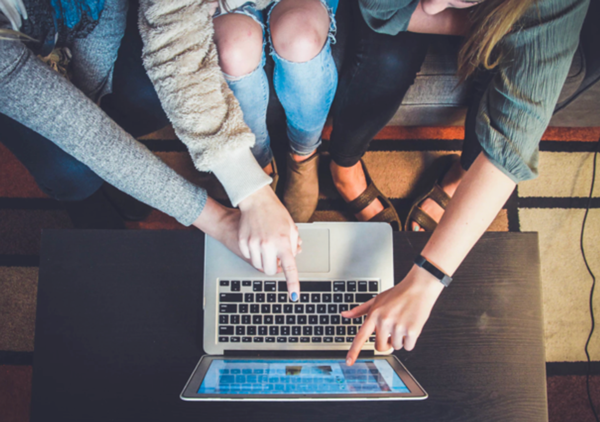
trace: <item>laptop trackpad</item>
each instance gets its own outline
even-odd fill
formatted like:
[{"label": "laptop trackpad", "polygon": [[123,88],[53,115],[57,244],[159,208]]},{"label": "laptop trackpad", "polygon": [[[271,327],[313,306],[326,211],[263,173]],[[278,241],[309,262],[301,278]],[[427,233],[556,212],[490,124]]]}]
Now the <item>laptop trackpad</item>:
[{"label": "laptop trackpad", "polygon": [[296,260],[299,272],[329,272],[330,268],[329,229],[319,228],[300,228],[300,234],[302,241],[302,253],[297,255]]}]

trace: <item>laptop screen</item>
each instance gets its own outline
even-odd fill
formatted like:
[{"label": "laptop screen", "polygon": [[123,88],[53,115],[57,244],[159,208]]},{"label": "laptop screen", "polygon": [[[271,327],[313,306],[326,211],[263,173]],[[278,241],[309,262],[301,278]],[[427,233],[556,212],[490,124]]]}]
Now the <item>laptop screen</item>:
[{"label": "laptop screen", "polygon": [[373,359],[360,359],[351,367],[347,366],[344,360],[339,359],[307,360],[274,360],[256,359],[250,360],[228,359],[213,360],[198,390],[198,394],[264,394],[353,394],[358,393],[362,395],[388,393],[406,393],[410,392],[387,360]]}]

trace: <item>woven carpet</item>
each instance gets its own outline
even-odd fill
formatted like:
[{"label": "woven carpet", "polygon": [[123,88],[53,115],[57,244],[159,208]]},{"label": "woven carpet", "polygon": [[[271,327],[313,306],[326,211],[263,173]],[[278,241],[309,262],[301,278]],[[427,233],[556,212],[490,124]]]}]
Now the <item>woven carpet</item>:
[{"label": "woven carpet", "polygon": [[[588,301],[591,282],[579,250],[579,236],[591,181],[593,152],[600,134],[600,128],[575,129],[563,128],[549,128],[540,145],[540,178],[520,184],[489,229],[495,231],[539,231],[542,274],[548,384],[548,407],[551,421],[594,421],[585,391],[585,362],[584,347],[590,328]],[[48,228],[72,228],[71,223],[62,205],[46,197],[38,188],[28,171],[0,143],[0,422],[24,422],[28,420],[32,370],[36,298],[41,230]],[[373,142],[364,159],[373,179],[383,193],[389,196],[403,219],[409,209],[415,185],[420,175],[436,157],[461,150],[463,128],[410,128],[386,127]],[[195,171],[182,143],[177,140],[170,127],[140,139],[154,152],[183,176],[206,187],[214,197],[223,198],[222,189],[211,176]],[[352,219],[344,210],[342,201],[335,191],[327,170],[326,154],[320,170],[321,195],[313,221],[336,221]],[[586,230],[585,246],[592,270],[600,276],[600,188],[596,188]],[[186,229],[171,218],[155,210],[145,222],[128,223],[130,229]],[[597,408],[600,404],[600,336],[596,333],[590,345],[591,356],[594,361],[591,385]],[[596,311],[600,310],[600,293],[595,298]],[[284,147],[274,146],[277,155]]]}]

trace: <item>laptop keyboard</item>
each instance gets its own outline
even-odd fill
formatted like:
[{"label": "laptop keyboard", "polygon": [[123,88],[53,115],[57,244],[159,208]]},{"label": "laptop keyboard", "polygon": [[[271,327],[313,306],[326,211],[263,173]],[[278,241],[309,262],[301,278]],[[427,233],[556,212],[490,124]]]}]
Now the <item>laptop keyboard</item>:
[{"label": "laptop keyboard", "polygon": [[[376,296],[379,292],[380,285],[379,281],[368,280],[352,281],[300,281],[300,299],[296,302],[289,301],[286,281],[242,280],[219,280],[218,341],[224,343],[310,343],[314,344],[333,343],[352,343],[364,320],[364,316],[352,319],[344,318],[339,314],[343,311],[352,309]],[[374,336],[369,338],[370,343],[376,341]]]}]

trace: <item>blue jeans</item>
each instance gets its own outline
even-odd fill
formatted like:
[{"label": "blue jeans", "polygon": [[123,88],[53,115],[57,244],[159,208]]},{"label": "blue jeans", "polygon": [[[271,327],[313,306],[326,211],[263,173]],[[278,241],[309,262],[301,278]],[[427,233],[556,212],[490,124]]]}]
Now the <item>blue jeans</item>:
[{"label": "blue jeans", "polygon": [[[102,185],[104,181],[88,167],[65,152],[49,140],[18,122],[0,113],[0,141],[17,157],[33,176],[41,190],[49,196],[60,201],[78,201],[91,197]],[[141,60],[142,43],[137,27],[137,3],[132,2],[128,12],[127,26],[114,67],[114,73],[112,77],[112,93],[105,96],[102,100],[102,108],[118,124],[135,137],[150,133],[169,124],[153,86],[146,73]]]},{"label": "blue jeans", "polygon": [[[331,21],[330,32],[326,43],[319,54],[307,62],[299,63],[291,62],[279,56],[272,47],[270,53],[275,64],[273,79],[275,91],[285,111],[287,122],[287,132],[292,152],[299,155],[308,155],[321,144],[321,134],[336,91],[338,76],[334,61],[331,54],[331,42],[334,42],[335,24],[334,16],[339,0],[321,0],[329,12]],[[256,143],[252,151],[261,167],[267,166],[273,158],[266,122],[267,107],[269,100],[269,86],[264,67],[266,60],[265,46],[263,48],[261,64],[252,72],[241,77],[233,77],[225,74],[228,85],[240,103],[245,122],[256,136]],[[254,2],[249,2],[230,13],[240,13],[251,17],[265,28],[265,15],[254,7]],[[272,7],[267,14],[266,24],[268,28]],[[220,15],[222,11],[217,11],[215,17]]]}]

